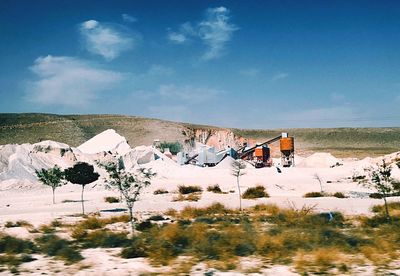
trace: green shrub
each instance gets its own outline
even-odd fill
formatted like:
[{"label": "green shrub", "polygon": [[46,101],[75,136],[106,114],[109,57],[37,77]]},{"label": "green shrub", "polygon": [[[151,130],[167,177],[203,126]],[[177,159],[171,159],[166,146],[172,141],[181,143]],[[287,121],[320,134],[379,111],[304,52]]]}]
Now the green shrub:
[{"label": "green shrub", "polygon": [[140,238],[135,237],[134,236],[130,242],[129,246],[128,246],[122,250],[121,255],[122,258],[131,258],[146,257],[148,256],[146,252],[148,250],[147,249],[144,243]]},{"label": "green shrub", "polygon": [[108,203],[118,203],[120,202],[119,198],[111,196],[108,196],[104,198],[104,201]]},{"label": "green shrub", "polygon": [[97,230],[88,233],[79,241],[84,248],[95,248],[99,247],[108,248],[123,247],[129,245],[129,240],[127,237],[127,233],[124,232],[116,233],[106,230]]},{"label": "green shrub", "polygon": [[40,252],[49,256],[53,256],[61,259],[68,263],[72,263],[77,262],[83,259],[82,255],[73,247],[69,241],[62,239],[55,235],[52,234],[48,235],[44,235],[36,239],[36,241],[39,247]]},{"label": "green shrub", "polygon": [[164,151],[164,149],[168,148],[170,152],[174,155],[175,155],[181,151],[183,147],[182,146],[179,142],[167,142],[163,141],[165,142],[160,143],[158,147],[163,153]]},{"label": "green shrub", "polygon": [[379,193],[373,193],[369,194],[370,199],[371,198],[377,199],[381,199],[384,197]]},{"label": "green shrub", "polygon": [[179,185],[181,186],[178,186],[178,190],[180,194],[188,194],[192,193],[201,192],[204,190],[199,186],[188,185],[190,186]]},{"label": "green shrub", "polygon": [[161,215],[154,215],[152,216],[147,220],[152,221],[161,221],[166,219]]},{"label": "green shrub", "polygon": [[308,193],[307,193],[302,197],[309,198],[324,197],[325,195],[324,193],[318,192],[310,192]]},{"label": "green shrub", "polygon": [[154,195],[165,194],[169,193],[167,190],[163,189],[158,189],[153,192]]},{"label": "green shrub", "polygon": [[17,238],[7,235],[0,234],[0,253],[13,254],[28,253],[32,253],[36,252],[37,249],[33,242],[26,240]]},{"label": "green shrub", "polygon": [[214,184],[216,185],[209,186],[207,187],[207,191],[209,192],[218,193],[222,193],[222,191],[218,184]]},{"label": "green shrub", "polygon": [[243,193],[242,198],[247,199],[253,199],[258,198],[269,197],[268,193],[265,191],[265,187],[260,185],[257,185],[259,186],[249,188]]}]

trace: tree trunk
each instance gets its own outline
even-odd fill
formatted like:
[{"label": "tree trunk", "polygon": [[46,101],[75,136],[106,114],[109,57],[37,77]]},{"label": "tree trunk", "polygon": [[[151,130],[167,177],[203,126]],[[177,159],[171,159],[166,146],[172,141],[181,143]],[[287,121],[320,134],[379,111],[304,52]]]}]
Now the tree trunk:
[{"label": "tree trunk", "polygon": [[82,185],[81,199],[82,209],[82,214],[84,215],[85,214],[84,203],[83,195],[85,186],[86,185]]},{"label": "tree trunk", "polygon": [[134,227],[133,214],[133,208],[132,206],[128,206],[129,213],[131,226],[132,233],[132,235],[134,231]]},{"label": "tree trunk", "polygon": [[389,222],[391,219],[389,212],[388,206],[387,203],[386,196],[383,197],[385,206],[386,217]]},{"label": "tree trunk", "polygon": [[55,204],[55,189],[53,186],[52,190],[53,202],[53,204]]},{"label": "tree trunk", "polygon": [[241,196],[241,193],[239,181],[239,177],[237,177],[237,183],[239,195],[239,204],[240,208],[239,206],[240,211],[242,211]]}]

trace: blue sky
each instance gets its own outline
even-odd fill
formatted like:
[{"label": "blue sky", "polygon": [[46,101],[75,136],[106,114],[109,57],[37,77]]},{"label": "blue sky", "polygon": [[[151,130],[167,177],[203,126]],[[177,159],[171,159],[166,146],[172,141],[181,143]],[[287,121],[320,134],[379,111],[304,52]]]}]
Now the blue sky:
[{"label": "blue sky", "polygon": [[172,120],[232,127],[249,128],[400,126],[400,1],[139,1],[36,1],[0,0],[0,112],[40,112],[66,114],[105,113],[135,115]]}]

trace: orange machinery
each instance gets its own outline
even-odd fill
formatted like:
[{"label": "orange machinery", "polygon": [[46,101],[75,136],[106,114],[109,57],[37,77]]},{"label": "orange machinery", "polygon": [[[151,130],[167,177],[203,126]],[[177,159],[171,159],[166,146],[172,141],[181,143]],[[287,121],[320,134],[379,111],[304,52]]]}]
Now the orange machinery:
[{"label": "orange machinery", "polygon": [[281,164],[285,167],[289,167],[294,166],[294,138],[292,137],[288,137],[287,133],[282,133],[282,137],[280,140],[281,161]]},{"label": "orange machinery", "polygon": [[282,133],[282,134],[265,142],[246,149],[246,146],[238,150],[238,154],[240,159],[247,160],[253,160],[256,168],[259,168],[268,166],[272,166],[272,161],[270,151],[268,145],[275,142],[280,141],[281,161],[282,166],[287,167],[294,166],[294,137],[289,137],[287,133]]}]

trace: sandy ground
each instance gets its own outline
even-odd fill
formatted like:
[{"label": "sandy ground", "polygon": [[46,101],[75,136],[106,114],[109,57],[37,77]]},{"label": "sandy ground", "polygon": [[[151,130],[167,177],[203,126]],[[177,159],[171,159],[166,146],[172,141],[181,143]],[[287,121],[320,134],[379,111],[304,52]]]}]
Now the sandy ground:
[{"label": "sandy ground", "polygon": [[[242,191],[259,184],[264,185],[271,197],[253,200],[242,200],[242,205],[246,207],[262,203],[274,203],[280,206],[300,208],[304,206],[314,206],[316,211],[322,212],[331,211],[339,211],[349,215],[364,214],[369,214],[371,206],[383,203],[378,199],[370,199],[367,194],[372,191],[348,179],[354,174],[354,164],[346,164],[340,167],[330,168],[282,168],[282,173],[278,173],[275,167],[258,169],[248,167],[245,174],[240,181]],[[163,162],[154,161],[146,165],[158,173],[151,186],[145,189],[139,201],[134,208],[139,216],[157,212],[163,212],[170,208],[179,210],[188,205],[201,206],[206,206],[218,201],[231,208],[238,208],[238,195],[235,178],[231,176],[229,168],[203,168],[192,166],[174,166],[168,165]],[[81,213],[81,205],[80,201],[81,186],[68,184],[56,190],[56,204],[52,204],[52,196],[50,188],[38,186],[39,188],[27,190],[13,189],[0,192],[0,226],[7,221],[26,220],[35,225],[46,223],[56,218]],[[104,201],[105,196],[119,196],[113,191],[107,190],[101,183],[94,187],[89,185],[84,189],[85,206],[86,212],[99,212],[104,215],[116,213],[115,209],[125,208],[123,204],[111,204]],[[198,185],[204,188],[201,198],[198,202],[174,202],[173,199],[177,194],[178,185]],[[319,183],[314,177],[316,173],[320,176],[323,182],[322,188],[327,193],[342,192],[349,198],[343,199],[333,197],[315,198],[303,198],[304,193],[321,190]],[[207,186],[217,184],[228,194],[217,194],[206,191]],[[153,191],[161,188],[167,190],[169,194],[153,195]],[[398,198],[391,198],[391,200],[398,200]]]}]

